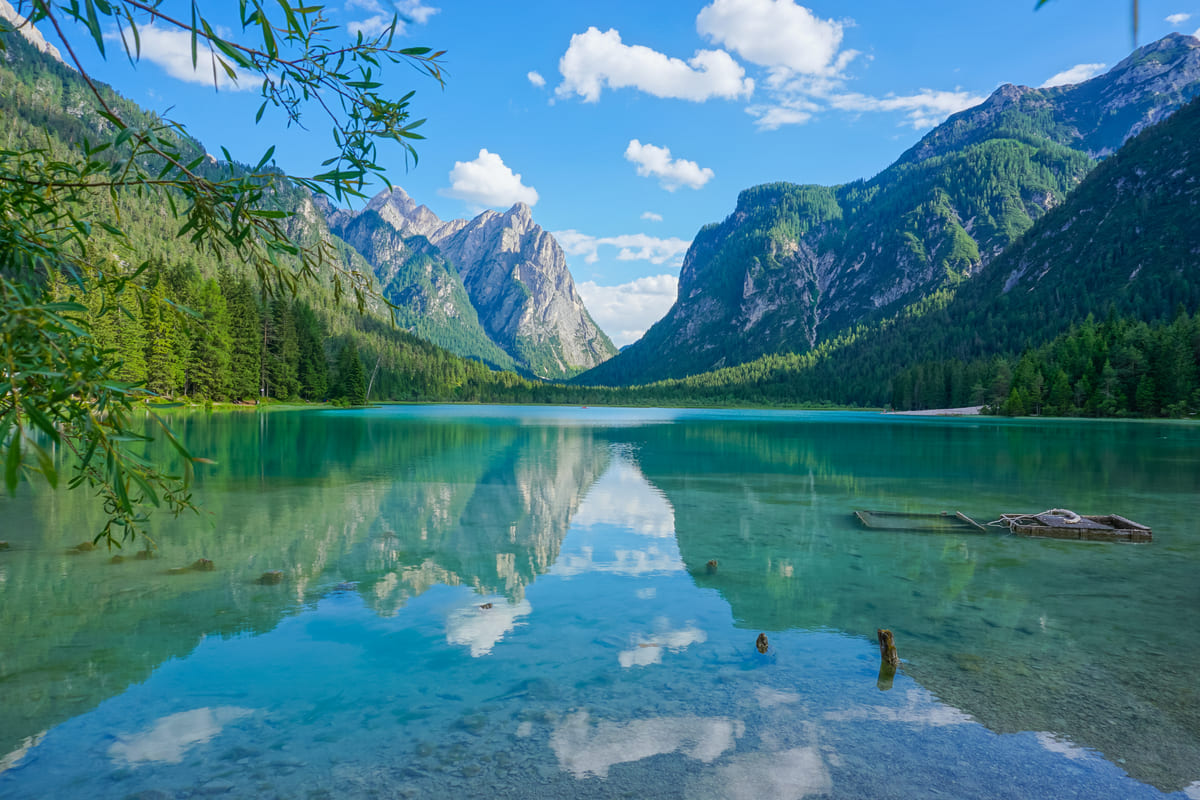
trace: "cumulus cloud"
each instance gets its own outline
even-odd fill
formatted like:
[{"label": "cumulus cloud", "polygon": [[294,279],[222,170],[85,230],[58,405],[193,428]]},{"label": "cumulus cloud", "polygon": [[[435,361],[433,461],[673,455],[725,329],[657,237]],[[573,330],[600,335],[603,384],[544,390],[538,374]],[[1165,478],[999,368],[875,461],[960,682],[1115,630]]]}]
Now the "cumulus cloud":
[{"label": "cumulus cloud", "polygon": [[523,184],[521,174],[515,173],[505,164],[500,156],[482,148],[474,161],[456,162],[449,175],[452,184],[449,188],[438,190],[441,195],[464,200],[476,206],[487,207],[508,207],[520,201],[532,206],[538,202],[538,194],[535,189]]},{"label": "cumulus cloud", "polygon": [[555,89],[559,97],[581,96],[586,102],[597,102],[603,89],[634,88],[657,97],[682,99],[700,102],[716,96],[731,99],[751,95],[755,83],[745,76],[745,70],[724,50],[698,50],[688,62],[669,56],[644,46],[624,44],[618,31],[613,28],[605,32],[590,26],[586,32],[574,35],[558,66],[564,81]]},{"label": "cumulus cloud", "polygon": [[391,0],[386,6],[378,0],[347,0],[345,8],[348,13],[361,12],[367,14],[365,18],[353,20],[347,23],[347,28],[352,35],[360,33],[368,37],[380,34],[391,24],[393,17],[397,19],[395,33],[402,36],[406,31],[408,23],[423,24],[433,15],[438,13],[439,9],[424,5],[421,0]]},{"label": "cumulus cloud", "polygon": [[1091,63],[1089,64],[1078,64],[1054,75],[1041,84],[1040,88],[1048,88],[1081,83],[1095,76],[1105,69],[1106,63]]},{"label": "cumulus cloud", "polygon": [[239,77],[236,82],[230,79],[224,68],[216,62],[216,56],[198,43],[197,62],[193,67],[191,55],[191,37],[189,32],[173,29],[164,29],[150,24],[138,27],[141,57],[157,65],[174,78],[187,82],[213,86],[215,81],[218,89],[237,91],[254,91],[260,88],[262,76],[234,67],[235,74]]},{"label": "cumulus cloud", "polygon": [[643,220],[657,222],[662,222],[663,218],[661,214],[649,211],[646,211],[641,214],[640,218]]},{"label": "cumulus cloud", "polygon": [[1189,13],[1177,13],[1167,16],[1164,20],[1173,27],[1178,27],[1190,19],[1192,15]]},{"label": "cumulus cloud", "polygon": [[546,84],[546,80],[538,71],[529,71],[526,76],[530,83],[537,88],[543,88]]},{"label": "cumulus cloud", "polygon": [[668,191],[673,191],[681,186],[687,186],[693,189],[699,189],[715,175],[708,167],[701,168],[696,162],[682,159],[671,159],[670,149],[649,144],[643,145],[638,139],[632,139],[628,145],[623,157],[637,166],[637,175],[645,177],[656,177],[662,187]]},{"label": "cumulus cloud", "polygon": [[697,30],[703,35],[737,53],[750,62],[772,69],[778,81],[783,72],[805,74],[826,74],[839,71],[857,54],[853,51],[838,55],[843,35],[843,24],[832,20],[820,19],[807,8],[796,4],[793,0],[716,0],[699,12],[696,21]]},{"label": "cumulus cloud", "polygon": [[555,231],[553,234],[568,255],[583,256],[586,263],[595,263],[599,257],[598,249],[603,246],[610,246],[619,248],[617,259],[623,261],[643,260],[655,264],[662,264],[667,262],[680,263],[682,256],[690,245],[688,241],[676,237],[664,238],[653,237],[645,234],[628,234],[610,237],[596,237],[571,229],[562,231]]},{"label": "cumulus cloud", "polygon": [[576,286],[589,312],[598,325],[606,332],[618,347],[633,343],[642,337],[647,329],[664,316],[674,303],[677,295],[678,281],[674,275],[664,274],[639,278],[631,282],[615,286],[601,286],[589,280]]}]

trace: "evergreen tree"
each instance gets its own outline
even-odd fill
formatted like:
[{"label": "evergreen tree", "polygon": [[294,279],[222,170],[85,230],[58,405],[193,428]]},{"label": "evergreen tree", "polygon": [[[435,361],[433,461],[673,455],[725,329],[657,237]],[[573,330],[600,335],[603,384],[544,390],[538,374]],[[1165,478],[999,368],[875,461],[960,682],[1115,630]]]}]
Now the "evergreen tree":
[{"label": "evergreen tree", "polygon": [[195,309],[201,318],[193,327],[191,358],[189,365],[189,375],[194,394],[200,398],[215,399],[230,396],[232,338],[229,327],[229,318],[226,301],[216,280],[210,279],[201,283],[198,290]]},{"label": "evergreen tree", "polygon": [[337,365],[337,383],[334,396],[353,405],[365,405],[367,401],[365,372],[354,340],[350,339],[342,348],[339,354]]},{"label": "evergreen tree", "polygon": [[306,400],[315,401],[324,400],[328,392],[328,367],[323,344],[326,337],[324,327],[309,305],[297,300],[294,306],[299,355],[298,374],[300,396]]},{"label": "evergreen tree", "polygon": [[277,399],[286,400],[297,396],[299,388],[298,372],[299,356],[299,341],[291,303],[278,297],[270,303],[264,315],[264,368],[266,375],[267,394]]},{"label": "evergreen tree", "polygon": [[221,273],[221,288],[226,300],[231,341],[229,394],[232,399],[243,400],[258,397],[260,383],[261,347],[260,318],[254,294],[248,282],[243,278],[236,278],[226,271]]}]

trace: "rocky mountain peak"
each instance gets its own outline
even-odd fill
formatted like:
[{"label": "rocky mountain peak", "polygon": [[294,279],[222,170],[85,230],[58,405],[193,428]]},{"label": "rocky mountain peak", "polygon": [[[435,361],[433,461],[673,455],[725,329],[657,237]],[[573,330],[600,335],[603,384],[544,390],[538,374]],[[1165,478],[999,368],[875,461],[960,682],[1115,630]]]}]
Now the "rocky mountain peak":
[{"label": "rocky mountain peak", "polygon": [[[561,245],[535,222],[529,205],[520,201],[503,213],[488,209],[473,219],[440,220],[429,208],[418,204],[402,189],[396,188],[373,197],[357,218],[375,217],[370,226],[388,226],[396,235],[389,237],[375,227],[362,231],[354,224],[355,216],[339,220],[338,231],[372,263],[381,281],[389,284],[395,297],[406,299],[415,293],[398,285],[399,278],[413,279],[413,270],[406,268],[409,248],[417,247],[423,255],[444,259],[453,275],[442,283],[461,286],[487,338],[528,371],[544,377],[565,378],[615,355],[615,348],[587,313],[569,272]],[[414,245],[413,236],[423,236],[428,244]],[[402,248],[394,236],[408,239]],[[475,315],[458,314],[459,319]]]},{"label": "rocky mountain peak", "polygon": [[40,52],[49,56],[73,70],[73,66],[66,64],[59,50],[53,45],[46,41],[42,34],[6,0],[0,0],[0,17],[12,25],[30,45]]},{"label": "rocky mountain peak", "polygon": [[523,202],[518,202],[511,207],[504,215],[506,219],[520,224],[525,227],[533,224],[531,207],[527,204]]}]

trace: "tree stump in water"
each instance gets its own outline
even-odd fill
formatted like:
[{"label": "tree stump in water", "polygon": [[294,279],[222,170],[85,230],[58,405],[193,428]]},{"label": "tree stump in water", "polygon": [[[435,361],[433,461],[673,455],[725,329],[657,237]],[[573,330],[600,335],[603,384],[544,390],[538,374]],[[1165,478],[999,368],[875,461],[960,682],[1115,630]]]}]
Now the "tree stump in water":
[{"label": "tree stump in water", "polygon": [[760,633],[756,641],[756,648],[760,654],[765,654],[768,652],[769,646],[768,638],[765,633]]},{"label": "tree stump in water", "polygon": [[898,667],[900,663],[897,650],[895,646],[893,633],[888,629],[878,629],[877,634],[879,643],[882,662],[894,668]]},{"label": "tree stump in water", "polygon": [[878,629],[877,633],[881,656],[881,664],[877,680],[877,688],[881,691],[886,691],[892,688],[895,674],[899,663],[898,653],[894,643],[893,633],[887,629]]},{"label": "tree stump in water", "polygon": [[707,562],[706,566],[706,570],[708,574],[715,574],[718,569],[718,561],[714,559]]}]

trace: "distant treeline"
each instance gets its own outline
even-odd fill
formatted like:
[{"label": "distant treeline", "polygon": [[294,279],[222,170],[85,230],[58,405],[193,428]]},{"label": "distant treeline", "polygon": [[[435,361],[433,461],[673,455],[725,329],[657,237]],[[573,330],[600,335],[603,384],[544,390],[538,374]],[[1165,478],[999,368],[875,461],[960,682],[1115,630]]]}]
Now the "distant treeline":
[{"label": "distant treeline", "polygon": [[1032,348],[1015,358],[931,361],[917,364],[900,372],[893,381],[892,405],[901,410],[986,404],[991,413],[1014,415],[1183,417],[1200,411],[1200,317],[1180,312],[1173,321],[1150,324],[1113,317],[1100,324],[1091,318],[1040,347]]}]

